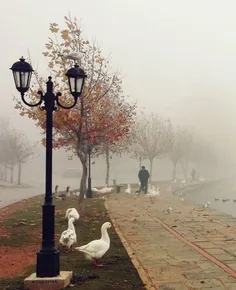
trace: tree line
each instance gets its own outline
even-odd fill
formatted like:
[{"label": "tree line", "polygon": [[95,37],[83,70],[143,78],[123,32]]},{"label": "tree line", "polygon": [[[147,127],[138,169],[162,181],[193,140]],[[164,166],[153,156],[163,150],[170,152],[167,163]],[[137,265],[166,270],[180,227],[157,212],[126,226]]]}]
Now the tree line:
[{"label": "tree line", "polygon": [[190,162],[199,168],[208,166],[210,170],[217,166],[217,159],[213,147],[189,129],[184,127],[173,126],[170,119],[164,119],[154,114],[148,116],[144,115],[138,119],[133,130],[133,146],[131,146],[131,153],[133,158],[138,159],[140,163],[140,168],[142,160],[148,160],[150,163],[150,176],[152,176],[153,161],[157,159],[168,158],[173,165],[172,180],[176,180],[176,168],[178,164],[181,166],[184,178],[188,182],[188,171]]},{"label": "tree line", "polygon": [[14,172],[17,167],[17,184],[20,185],[21,183],[22,167],[24,163],[25,163],[36,155],[36,144],[31,143],[29,139],[21,132],[11,127],[8,119],[0,118],[0,180],[5,182],[9,181],[11,183],[15,182],[14,179]]}]

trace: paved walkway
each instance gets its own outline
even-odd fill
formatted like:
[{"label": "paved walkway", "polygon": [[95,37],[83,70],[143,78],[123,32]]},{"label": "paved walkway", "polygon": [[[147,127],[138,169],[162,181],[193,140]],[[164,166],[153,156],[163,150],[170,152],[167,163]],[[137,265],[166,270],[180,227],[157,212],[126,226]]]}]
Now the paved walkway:
[{"label": "paved walkway", "polygon": [[[107,208],[120,236],[141,276],[148,289],[178,290],[193,289],[212,289],[216,290],[225,289],[232,289],[236,290],[236,220],[230,216],[216,211],[193,206],[170,194],[161,195],[153,204],[147,196],[136,197],[132,195],[114,194],[109,197],[106,201]],[[164,212],[170,204],[173,209],[170,214]]]}]

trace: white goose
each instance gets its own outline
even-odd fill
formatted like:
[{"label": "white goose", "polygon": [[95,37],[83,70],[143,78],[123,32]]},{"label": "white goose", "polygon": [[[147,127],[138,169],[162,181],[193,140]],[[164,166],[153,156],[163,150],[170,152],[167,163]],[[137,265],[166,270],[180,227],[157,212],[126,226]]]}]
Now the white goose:
[{"label": "white goose", "polygon": [[207,203],[205,203],[204,207],[207,208],[210,206],[210,201],[207,201]]},{"label": "white goose", "polygon": [[172,210],[172,207],[169,205],[166,211],[166,213],[169,213],[170,214]]},{"label": "white goose", "polygon": [[78,212],[75,208],[68,208],[66,211],[65,219],[68,219],[68,221],[71,217],[75,219],[76,220],[77,220],[81,217],[80,216]]},{"label": "white goose", "polygon": [[131,194],[131,188],[129,183],[127,186],[127,190],[126,188],[125,193],[130,194]]},{"label": "white goose", "polygon": [[74,191],[73,192],[74,197],[75,196],[79,196],[80,195],[80,191],[78,190]]},{"label": "white goose", "polygon": [[102,225],[101,230],[101,238],[98,240],[94,240],[87,244],[79,247],[76,247],[75,249],[85,254],[85,258],[90,260],[94,259],[94,263],[96,267],[103,266],[103,265],[98,263],[98,259],[99,259],[109,250],[110,246],[110,239],[107,230],[108,228],[112,229],[112,226],[110,222],[106,222]]},{"label": "white goose", "polygon": [[150,198],[151,202],[154,202],[154,198],[155,198],[160,195],[159,189],[158,186],[156,190],[154,185],[153,184],[152,188],[149,189],[148,192],[147,196]]},{"label": "white goose", "polygon": [[73,224],[75,220],[72,216],[68,221],[68,229],[62,232],[61,236],[59,240],[59,242],[61,245],[66,247],[67,249],[72,250],[72,245],[76,243],[77,241],[77,236],[75,230],[74,224]]},{"label": "white goose", "polygon": [[112,187],[107,187],[107,183],[104,188],[100,189],[98,192],[103,194],[107,193],[111,193],[113,189]]}]

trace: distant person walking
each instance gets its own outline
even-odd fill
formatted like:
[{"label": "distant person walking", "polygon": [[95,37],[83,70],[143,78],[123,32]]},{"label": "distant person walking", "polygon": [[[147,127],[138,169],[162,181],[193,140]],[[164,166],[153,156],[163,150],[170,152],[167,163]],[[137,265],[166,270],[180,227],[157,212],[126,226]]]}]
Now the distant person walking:
[{"label": "distant person walking", "polygon": [[196,171],[193,167],[191,174],[193,182],[194,180],[195,182],[196,176]]},{"label": "distant person walking", "polygon": [[145,166],[142,166],[141,170],[139,171],[138,176],[139,179],[141,184],[140,187],[140,192],[144,192],[146,195],[147,191],[148,180],[150,176],[150,175],[148,171],[148,170],[145,169]]}]

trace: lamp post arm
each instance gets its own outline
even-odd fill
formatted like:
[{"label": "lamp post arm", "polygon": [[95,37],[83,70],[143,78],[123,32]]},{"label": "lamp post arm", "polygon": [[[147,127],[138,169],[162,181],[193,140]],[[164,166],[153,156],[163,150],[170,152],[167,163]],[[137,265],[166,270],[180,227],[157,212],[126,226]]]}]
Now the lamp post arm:
[{"label": "lamp post arm", "polygon": [[75,107],[75,106],[77,103],[78,97],[73,97],[74,99],[74,101],[72,105],[68,106],[64,106],[64,105],[60,103],[59,98],[59,97],[63,95],[59,92],[56,94],[55,100],[56,98],[56,102],[58,106],[59,107],[60,107],[64,109],[70,109],[74,107]]},{"label": "lamp post arm", "polygon": [[44,98],[43,93],[40,91],[38,91],[38,95],[40,95],[40,100],[36,103],[33,104],[29,103],[25,100],[25,96],[24,93],[21,93],[21,98],[24,104],[25,104],[30,107],[35,107],[41,105],[42,101],[43,103]]}]

